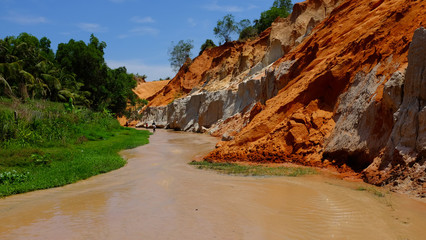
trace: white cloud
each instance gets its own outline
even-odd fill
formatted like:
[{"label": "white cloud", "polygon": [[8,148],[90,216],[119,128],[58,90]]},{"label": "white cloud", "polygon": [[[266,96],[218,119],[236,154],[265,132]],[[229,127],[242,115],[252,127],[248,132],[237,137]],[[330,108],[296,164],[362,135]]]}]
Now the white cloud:
[{"label": "white cloud", "polygon": [[148,65],[144,63],[141,59],[136,59],[130,60],[132,59],[128,60],[119,61],[115,60],[106,60],[107,63],[110,68],[116,68],[124,66],[126,67],[128,73],[132,73],[136,74],[137,73],[141,75],[145,74],[148,78],[147,77],[148,81],[150,81],[157,80],[161,78],[165,79],[167,77],[174,78],[175,74],[169,65],[163,66],[165,65]]},{"label": "white cloud", "polygon": [[88,32],[94,33],[105,32],[107,31],[107,28],[100,25],[101,24],[91,23],[82,23],[78,24],[78,26],[81,30]]},{"label": "white cloud", "polygon": [[249,10],[256,9],[259,7],[253,4],[250,4],[247,9]]},{"label": "white cloud", "polygon": [[157,35],[159,32],[159,30],[155,28],[147,27],[138,27],[131,29],[130,32],[135,34],[138,35]]},{"label": "white cloud", "polygon": [[149,16],[145,17],[144,17],[135,16],[131,18],[131,21],[137,23],[153,23],[155,22],[153,18]]},{"label": "white cloud", "polygon": [[23,25],[34,25],[43,23],[47,23],[48,21],[45,17],[39,16],[23,15],[18,13],[12,12],[10,12],[8,16],[4,17],[4,19],[8,20],[8,21]]},{"label": "white cloud", "polygon": [[149,27],[138,27],[131,29],[128,33],[119,35],[118,38],[123,39],[135,36],[154,36],[158,35],[160,31],[158,29]]},{"label": "white cloud", "polygon": [[228,5],[220,5],[219,6],[218,1],[214,1],[209,4],[204,5],[203,8],[204,8],[210,11],[214,11],[229,12],[241,12],[245,10],[244,8],[238,6]]},{"label": "white cloud", "polygon": [[197,24],[193,18],[188,18],[187,21],[190,25],[190,26],[194,27],[198,25]]}]

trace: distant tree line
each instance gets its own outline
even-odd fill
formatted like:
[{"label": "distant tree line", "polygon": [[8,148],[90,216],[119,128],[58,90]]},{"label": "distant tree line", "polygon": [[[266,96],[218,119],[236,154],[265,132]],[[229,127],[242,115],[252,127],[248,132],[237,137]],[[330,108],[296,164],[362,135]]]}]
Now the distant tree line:
[{"label": "distant tree line", "polygon": [[[222,19],[218,20],[217,24],[213,31],[215,35],[219,40],[219,44],[232,41],[232,34],[239,34],[239,40],[242,41],[256,37],[265,30],[270,27],[274,20],[279,17],[286,18],[291,13],[293,5],[290,0],[274,0],[272,6],[267,10],[261,13],[260,17],[252,22],[248,19],[244,19],[238,22],[237,22],[232,14],[225,15]],[[168,52],[170,57],[169,60],[174,71],[178,71],[186,63],[191,61],[191,51],[193,47],[193,40],[187,40],[185,41],[181,40],[175,46],[172,41],[172,45]],[[207,39],[201,46],[199,54],[200,55],[207,49],[215,47],[217,46],[211,39]]]},{"label": "distant tree line", "polygon": [[260,18],[253,20],[253,24],[249,19],[244,19],[238,22],[236,22],[233,15],[229,14],[225,16],[220,20],[218,20],[217,25],[214,29],[214,35],[222,41],[227,42],[231,41],[231,35],[235,33],[239,35],[239,40],[244,40],[256,37],[265,30],[270,27],[274,20],[279,17],[286,18],[291,12],[293,5],[290,0],[275,0],[271,8],[261,13]]},{"label": "distant tree line", "polygon": [[59,43],[56,55],[50,47],[51,41],[45,37],[40,39],[27,33],[21,33],[18,37],[10,36],[0,39],[0,96],[24,100],[31,99],[45,99],[53,101],[59,101],[76,104],[85,105],[95,110],[101,111],[106,110],[121,116],[125,112],[128,102],[135,104],[136,96],[132,90],[136,85],[133,75],[127,73],[125,66],[114,69],[108,67],[104,58],[104,50],[107,45],[92,34],[88,44],[82,41],[76,41],[72,39],[67,43]]}]

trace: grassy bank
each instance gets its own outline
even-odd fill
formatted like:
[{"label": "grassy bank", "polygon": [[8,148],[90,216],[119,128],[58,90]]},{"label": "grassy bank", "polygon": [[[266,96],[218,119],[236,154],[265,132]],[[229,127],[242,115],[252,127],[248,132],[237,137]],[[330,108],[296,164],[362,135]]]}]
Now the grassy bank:
[{"label": "grassy bank", "polygon": [[33,101],[23,104],[9,100],[0,99],[0,197],[36,190],[61,186],[87,178],[91,176],[117,169],[125,165],[125,161],[118,154],[119,150],[131,148],[148,143],[149,132],[121,127],[116,120],[107,113],[97,113],[84,108],[70,109],[62,104],[43,101]]},{"label": "grassy bank", "polygon": [[198,162],[194,161],[189,163],[199,169],[207,169],[216,171],[220,173],[226,174],[248,176],[297,176],[310,175],[317,174],[317,171],[314,169],[306,167],[286,167],[282,166],[278,167],[271,167],[260,165],[242,165],[234,163],[219,163],[204,161]]}]

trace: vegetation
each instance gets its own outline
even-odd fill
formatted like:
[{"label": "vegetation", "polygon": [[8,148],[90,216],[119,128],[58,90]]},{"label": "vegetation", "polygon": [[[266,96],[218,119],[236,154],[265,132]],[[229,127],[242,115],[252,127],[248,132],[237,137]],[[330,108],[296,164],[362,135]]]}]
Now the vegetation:
[{"label": "vegetation", "polygon": [[360,186],[354,190],[360,191],[364,191],[374,195],[378,199],[384,204],[392,209],[394,209],[393,201],[392,200],[392,196],[389,191],[382,190],[374,186]]},{"label": "vegetation", "polygon": [[[138,113],[150,102],[146,99],[140,99],[138,98],[133,106],[128,107],[124,114],[128,121],[129,122],[136,120],[141,120],[142,117],[143,116]],[[126,124],[125,126],[127,126]]]},{"label": "vegetation", "polygon": [[253,38],[258,36],[262,32],[271,26],[272,22],[278,17],[286,18],[291,12],[293,5],[290,0],[275,0],[271,8],[261,13],[260,18],[255,20],[251,23],[249,19],[244,19],[239,22],[236,22],[234,16],[230,14],[226,15],[220,20],[218,20],[217,24],[213,31],[216,37],[222,41],[227,42],[232,41],[232,34],[239,34],[239,40],[244,40]]},{"label": "vegetation", "polygon": [[191,51],[194,46],[192,40],[188,40],[184,41],[185,40],[181,40],[177,43],[179,44],[174,45],[173,42],[171,47],[168,52],[170,57],[169,59],[171,66],[175,72],[179,71],[180,68],[187,62],[191,60],[191,55],[192,57]]},{"label": "vegetation", "polygon": [[258,33],[260,33],[267,29],[267,28],[271,26],[272,22],[278,17],[286,18],[290,13],[292,9],[293,5],[290,0],[275,0],[272,6],[269,10],[262,12],[260,17],[258,21],[256,21],[255,25],[258,31]]},{"label": "vegetation", "polygon": [[63,104],[42,100],[29,100],[24,105],[16,100],[0,99],[0,197],[36,190],[60,186],[78,181],[94,175],[107,172],[123,166],[125,162],[118,154],[119,150],[129,148],[148,143],[149,131],[141,131],[121,127],[115,119],[107,112],[94,112],[84,107],[73,106],[72,102]]},{"label": "vegetation", "polygon": [[68,43],[59,44],[56,55],[50,47],[51,41],[45,37],[39,39],[27,33],[21,33],[18,37],[10,36],[0,39],[0,97],[17,98],[24,102],[30,99],[43,99],[52,101],[69,102],[71,98],[73,103],[77,105],[84,105],[98,111],[107,110],[117,115],[122,115],[129,101],[133,103],[136,95],[131,91],[137,84],[132,75],[127,73],[125,68],[111,69],[105,63],[104,56],[105,42],[100,42],[92,33],[89,44],[71,39]]},{"label": "vegetation", "polygon": [[217,25],[214,29],[214,33],[216,36],[218,38],[226,43],[232,41],[231,36],[234,33],[238,33],[239,29],[234,17],[232,14],[229,14],[224,16],[222,20],[218,20]]},{"label": "vegetation", "polygon": [[251,25],[248,26],[242,29],[239,36],[239,40],[245,41],[243,40],[245,40],[254,38],[258,36],[258,31],[256,27]]},{"label": "vegetation", "polygon": [[365,191],[371,193],[376,196],[382,198],[383,196],[384,198],[386,194],[374,187],[370,186],[366,187],[359,187],[355,189],[358,191]]},{"label": "vegetation", "polygon": [[203,43],[200,49],[199,55],[200,55],[207,49],[213,48],[217,46],[216,45],[213,41],[214,40],[208,39],[207,39],[204,44]]},{"label": "vegetation", "polygon": [[207,169],[214,170],[221,173],[234,175],[253,176],[295,176],[310,175],[317,174],[317,171],[311,168],[303,167],[271,167],[259,165],[241,165],[234,163],[219,163],[204,161],[199,162],[193,161],[188,164],[195,166],[199,169]]}]

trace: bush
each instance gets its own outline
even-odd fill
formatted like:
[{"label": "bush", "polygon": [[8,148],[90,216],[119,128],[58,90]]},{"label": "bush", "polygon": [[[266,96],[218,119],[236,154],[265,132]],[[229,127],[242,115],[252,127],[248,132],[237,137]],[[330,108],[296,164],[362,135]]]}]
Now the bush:
[{"label": "bush", "polygon": [[286,18],[290,13],[293,5],[292,4],[290,0],[275,0],[272,7],[268,10],[261,13],[260,19],[257,22],[256,27],[259,33],[263,32],[265,30],[270,27],[273,21],[278,17]]},{"label": "bush", "polygon": [[4,172],[0,173],[0,184],[9,184],[20,183],[25,182],[28,178],[29,172],[23,173],[19,173],[15,170],[11,170],[13,171]]},{"label": "bush", "polygon": [[258,36],[258,32],[256,28],[253,26],[249,26],[245,28],[240,32],[239,40],[245,40],[257,37]]},{"label": "bush", "polygon": [[119,123],[108,113],[94,112],[85,108],[80,108],[76,109],[71,112],[65,109],[63,104],[38,101],[31,101],[26,104],[16,104],[17,119],[15,119],[13,110],[5,108],[0,110],[0,146],[5,147],[13,145],[24,147],[29,146],[49,147],[72,144],[78,141],[82,137],[92,140],[105,139],[111,136],[111,132],[120,128]]},{"label": "bush", "polygon": [[216,45],[213,41],[214,40],[208,39],[207,39],[204,44],[203,43],[200,49],[199,55],[200,55],[207,49],[213,48],[217,46]]}]

